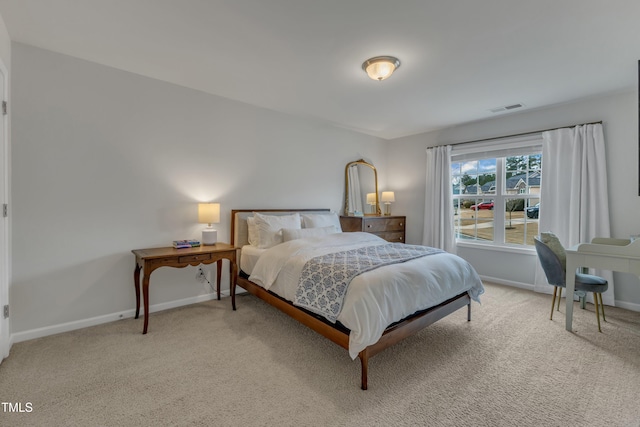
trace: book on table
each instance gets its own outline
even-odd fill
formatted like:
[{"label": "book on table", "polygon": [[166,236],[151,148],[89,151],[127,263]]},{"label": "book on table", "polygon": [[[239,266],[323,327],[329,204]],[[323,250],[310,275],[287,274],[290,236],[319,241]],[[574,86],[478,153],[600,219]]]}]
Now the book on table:
[{"label": "book on table", "polygon": [[183,248],[198,247],[200,246],[200,241],[191,239],[187,239],[189,240],[177,240],[173,241],[173,247],[177,249]]}]

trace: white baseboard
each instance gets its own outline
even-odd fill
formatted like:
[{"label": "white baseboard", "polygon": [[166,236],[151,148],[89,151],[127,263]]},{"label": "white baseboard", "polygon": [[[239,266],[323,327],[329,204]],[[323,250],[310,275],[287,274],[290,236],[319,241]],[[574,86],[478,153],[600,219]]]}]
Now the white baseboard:
[{"label": "white baseboard", "polygon": [[534,291],[534,285],[520,282],[513,281],[492,277],[481,275],[480,278],[484,281],[504,285],[510,286],[527,290]]},{"label": "white baseboard", "polygon": [[[509,286],[515,287],[532,291],[535,291],[534,286],[535,285],[512,281],[486,276],[480,276],[481,280],[489,282]],[[617,307],[636,312],[640,312],[640,304],[632,303],[623,301],[615,300],[615,306]],[[551,288],[553,287],[549,286],[549,292],[544,292],[551,294]]]},{"label": "white baseboard", "polygon": [[[128,310],[70,322],[30,330],[16,333],[10,335],[10,346],[15,343],[43,337],[56,334],[84,328],[111,322],[127,318],[131,318],[135,317],[135,309]],[[162,303],[150,306],[149,309],[150,313],[156,312],[211,300],[217,298],[215,292],[194,297]],[[229,290],[221,292],[221,297],[226,297],[230,296]],[[240,294],[243,289],[239,288],[236,293]],[[142,306],[140,316],[143,316],[143,308]]]},{"label": "white baseboard", "polygon": [[631,311],[640,312],[640,304],[630,303],[631,302],[620,301],[616,300],[615,302],[616,306],[617,307],[629,310]]}]

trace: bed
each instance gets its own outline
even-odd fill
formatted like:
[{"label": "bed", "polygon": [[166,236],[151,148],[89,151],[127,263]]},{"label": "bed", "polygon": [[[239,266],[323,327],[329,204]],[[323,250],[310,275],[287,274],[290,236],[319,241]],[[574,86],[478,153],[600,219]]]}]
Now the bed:
[{"label": "bed", "polygon": [[[353,359],[359,357],[361,364],[361,389],[368,389],[368,360],[379,352],[463,307],[467,306],[467,320],[471,320],[471,299],[478,301],[484,290],[480,279],[471,265],[457,256],[432,248],[411,245],[391,244],[369,233],[340,233],[338,216],[327,209],[266,209],[232,210],[231,244],[241,249],[239,260],[239,274],[231,290],[233,310],[236,309],[235,292],[236,284],[347,350]],[[355,261],[361,270],[345,274],[341,264]],[[382,264],[368,263],[368,254],[381,255],[386,261]],[[324,283],[335,281],[337,276],[338,286],[325,293]],[[327,258],[337,265],[328,269],[313,263],[327,262]],[[319,270],[331,271],[334,276],[318,277]],[[341,296],[335,297],[335,288]]]}]

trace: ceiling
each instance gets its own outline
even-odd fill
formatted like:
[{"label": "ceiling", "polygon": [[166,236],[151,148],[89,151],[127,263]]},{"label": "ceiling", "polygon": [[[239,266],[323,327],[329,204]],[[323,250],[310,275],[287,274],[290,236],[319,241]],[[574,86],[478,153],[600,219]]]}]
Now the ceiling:
[{"label": "ceiling", "polygon": [[[317,119],[350,129],[389,139],[611,92],[635,89],[638,83],[638,60],[640,56],[640,0],[34,0],[0,0],[0,11],[12,40],[281,112]],[[360,67],[364,60],[378,55],[392,55],[401,59],[401,67],[388,79],[381,82],[370,80]],[[489,110],[518,103],[525,104],[522,108],[495,113]]]}]

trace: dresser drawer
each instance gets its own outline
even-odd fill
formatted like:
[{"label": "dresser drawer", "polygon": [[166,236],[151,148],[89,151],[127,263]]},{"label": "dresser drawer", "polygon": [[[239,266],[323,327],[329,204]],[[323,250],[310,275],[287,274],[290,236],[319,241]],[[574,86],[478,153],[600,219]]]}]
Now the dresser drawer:
[{"label": "dresser drawer", "polygon": [[369,232],[375,233],[385,231],[404,231],[405,227],[405,223],[404,218],[400,217],[394,218],[383,218],[377,217],[375,218],[365,218],[363,230]]},{"label": "dresser drawer", "polygon": [[405,219],[402,217],[398,218],[393,218],[387,219],[387,226],[386,231],[396,231],[403,232],[404,234],[405,228]]},{"label": "dresser drawer", "polygon": [[374,233],[377,235],[386,240],[390,242],[403,243],[405,238],[405,233],[401,231],[399,232],[392,232]]}]

